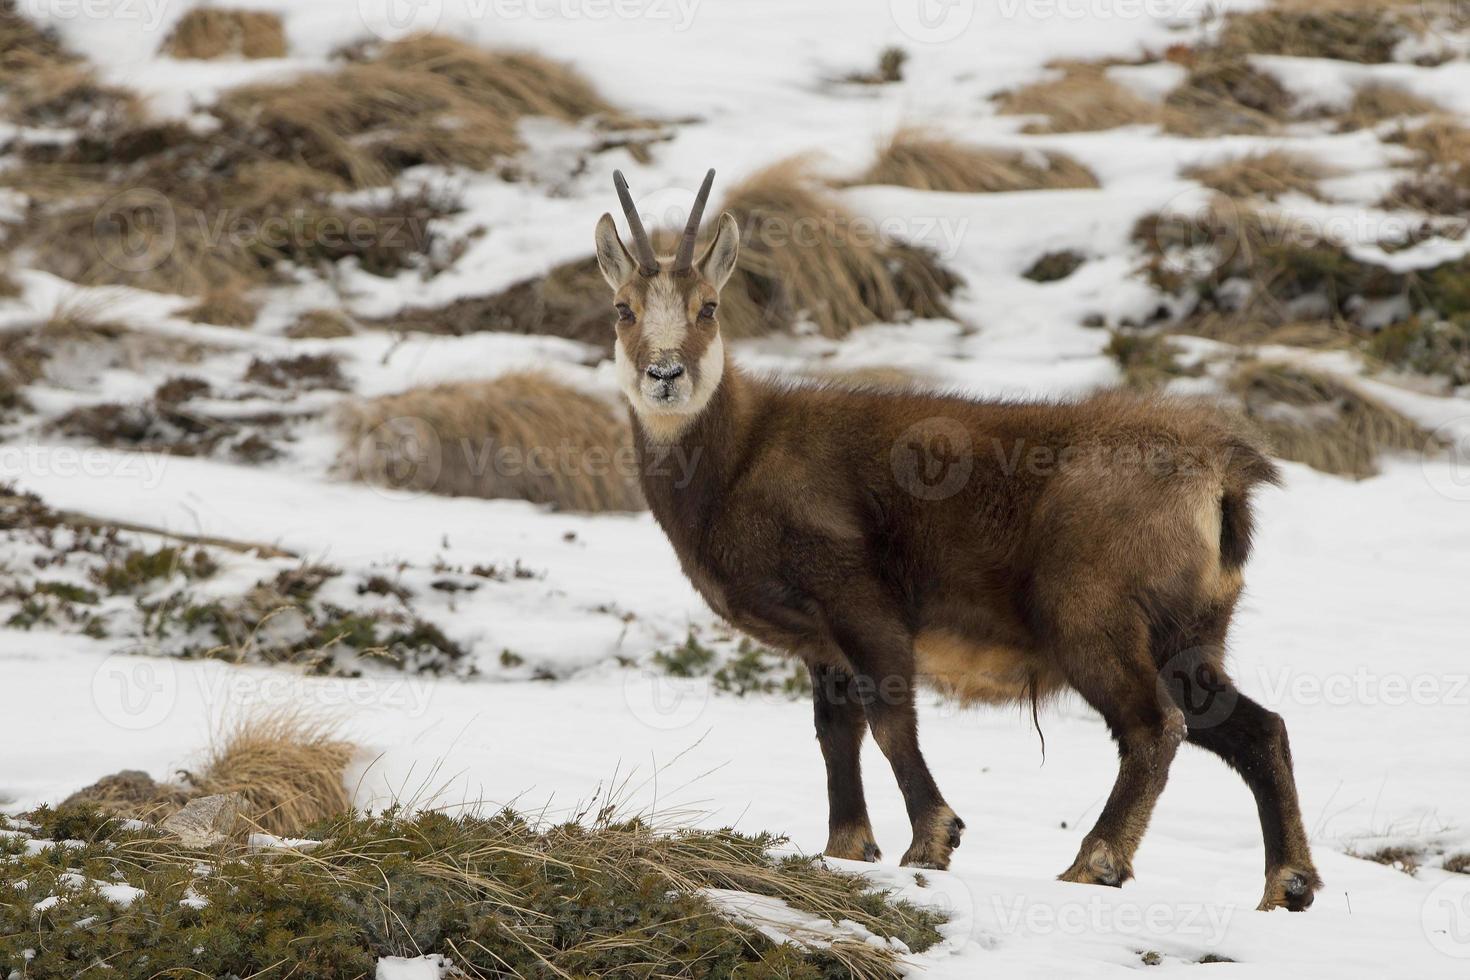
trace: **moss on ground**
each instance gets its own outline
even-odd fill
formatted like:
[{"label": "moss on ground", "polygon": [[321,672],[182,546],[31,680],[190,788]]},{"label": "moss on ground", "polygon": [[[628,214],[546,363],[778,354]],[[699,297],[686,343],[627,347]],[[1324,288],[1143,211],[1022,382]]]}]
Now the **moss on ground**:
[{"label": "moss on ground", "polygon": [[[282,849],[254,852],[232,847],[197,853],[144,824],[116,820],[86,805],[63,805],[0,823],[0,968],[25,976],[72,976],[104,962],[119,980],[189,975],[371,977],[379,956],[441,952],[469,977],[612,976],[791,978],[798,980],[897,977],[899,952],[924,950],[940,940],[941,916],[872,890],[866,878],[833,871],[807,856],[774,857],[784,839],[725,830],[660,832],[641,822],[608,819],[540,827],[510,810],[485,818],[431,813],[341,817],[315,826],[306,836],[323,842],[307,851]],[[767,895],[830,922],[856,922],[888,943],[805,935],[806,945],[773,942],[754,924],[722,916],[706,892],[711,888]]]}]

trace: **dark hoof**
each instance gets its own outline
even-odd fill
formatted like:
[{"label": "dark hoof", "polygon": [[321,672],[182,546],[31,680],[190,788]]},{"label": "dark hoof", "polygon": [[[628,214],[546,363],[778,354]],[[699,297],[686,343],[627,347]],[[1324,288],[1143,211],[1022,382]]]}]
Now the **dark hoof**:
[{"label": "dark hoof", "polygon": [[946,871],[949,865],[951,852],[959,846],[965,826],[964,822],[947,807],[943,807],[929,822],[927,826],[916,828],[914,840],[901,862],[902,866]]},{"label": "dark hoof", "polygon": [[870,828],[866,824],[832,831],[824,852],[827,856],[841,859],[873,863],[881,859],[881,852],[874,840]]},{"label": "dark hoof", "polygon": [[1058,876],[1059,880],[1077,883],[1105,885],[1111,887],[1119,887],[1132,876],[1131,867],[1118,856],[1105,840],[1090,841],[1084,840],[1078,855],[1071,867]]},{"label": "dark hoof", "polygon": [[1266,890],[1258,910],[1269,911],[1275,908],[1284,908],[1294,912],[1304,911],[1312,905],[1317,891],[1322,887],[1322,880],[1315,870],[1287,867],[1268,876]]}]

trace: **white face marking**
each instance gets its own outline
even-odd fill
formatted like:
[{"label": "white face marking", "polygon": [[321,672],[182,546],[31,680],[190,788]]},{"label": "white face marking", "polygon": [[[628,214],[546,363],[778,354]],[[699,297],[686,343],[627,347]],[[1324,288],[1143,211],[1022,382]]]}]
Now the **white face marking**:
[{"label": "white face marking", "polygon": [[[702,353],[696,369],[667,384],[649,377],[643,372],[620,338],[615,345],[615,366],[618,382],[648,436],[656,442],[674,442],[709,403],[723,376],[724,352],[722,339],[717,333]],[[690,327],[684,297],[669,278],[661,276],[651,282],[645,296],[640,326],[642,342],[651,363],[666,357],[677,359]],[[673,394],[659,397],[671,385]]]}]

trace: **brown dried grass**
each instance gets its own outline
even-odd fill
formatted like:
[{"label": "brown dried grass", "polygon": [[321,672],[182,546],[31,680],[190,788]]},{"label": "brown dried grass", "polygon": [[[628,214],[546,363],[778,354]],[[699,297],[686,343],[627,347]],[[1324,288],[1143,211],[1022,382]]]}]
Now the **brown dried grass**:
[{"label": "brown dried grass", "polygon": [[345,773],[357,750],[355,746],[340,737],[335,726],[293,710],[282,709],[248,717],[217,733],[202,771],[192,776],[199,795],[238,793],[248,804],[247,817],[265,832],[280,835],[298,835],[314,823],[337,816],[351,809],[351,799],[345,784]]},{"label": "brown dried grass", "polygon": [[1389,141],[1403,145],[1414,153],[1417,159],[1413,174],[1396,184],[1379,204],[1383,208],[1416,210],[1435,215],[1455,217],[1470,217],[1470,130],[1453,118],[1435,117],[1418,126],[1406,127],[1388,137]]},{"label": "brown dried grass", "polygon": [[1362,478],[1378,473],[1377,458],[1388,452],[1422,452],[1434,449],[1433,436],[1411,419],[1336,376],[1282,364],[1248,363],[1237,370],[1228,383],[1231,390],[1242,399],[1246,415],[1260,427],[1278,456],[1333,474]]},{"label": "brown dried grass", "polygon": [[1022,131],[1032,133],[1053,133],[1098,131],[1133,125],[1153,125],[1163,122],[1163,108],[1136,94],[1106,75],[1106,65],[1071,63],[1064,66],[1060,77],[1043,80],[999,95],[996,100],[999,113],[1010,115],[1046,116],[1044,122],[1028,123]]},{"label": "brown dried grass", "polygon": [[189,10],[175,25],[160,47],[161,54],[180,59],[212,60],[229,57],[256,59],[285,57],[287,50],[285,35],[280,17],[274,13],[222,8],[205,7]]},{"label": "brown dried grass", "polygon": [[1182,174],[1235,199],[1258,197],[1273,200],[1284,194],[1297,193],[1316,198],[1320,197],[1318,182],[1329,174],[1328,168],[1311,158],[1279,150],[1272,150],[1218,162],[1187,167]]},{"label": "brown dried grass", "polygon": [[921,129],[907,128],[898,132],[881,147],[876,160],[852,183],[893,185],[931,191],[972,193],[1091,188],[1100,186],[1094,174],[1071,156],[1055,151],[1002,149],[971,146]]},{"label": "brown dried grass", "polygon": [[825,337],[841,337],[860,325],[909,317],[950,317],[947,297],[959,283],[928,251],[878,236],[810,177],[805,161],[797,157],[768,167],[731,189],[724,206],[742,226],[742,248],[738,269],[722,293],[721,330],[733,337],[757,336],[788,329],[803,318]]},{"label": "brown dried grass", "polygon": [[1439,112],[1441,108],[1438,104],[1415,94],[1402,87],[1385,83],[1368,83],[1357,88],[1352,102],[1346,112],[1337,118],[1341,131],[1349,131],[1370,128],[1391,120],[1430,115]]},{"label": "brown dried grass", "polygon": [[457,496],[520,499],[572,511],[627,511],[643,509],[642,498],[630,453],[631,437],[624,416],[603,400],[560,383],[539,372],[519,372],[480,382],[463,382],[420,388],[345,406],[339,418],[344,447],[338,462],[348,476],[380,485]]},{"label": "brown dried grass", "polygon": [[88,130],[105,129],[137,120],[141,115],[141,105],[132,93],[99,83],[91,67],[63,46],[54,32],[40,29],[17,10],[15,0],[0,0],[0,118],[22,125]]}]

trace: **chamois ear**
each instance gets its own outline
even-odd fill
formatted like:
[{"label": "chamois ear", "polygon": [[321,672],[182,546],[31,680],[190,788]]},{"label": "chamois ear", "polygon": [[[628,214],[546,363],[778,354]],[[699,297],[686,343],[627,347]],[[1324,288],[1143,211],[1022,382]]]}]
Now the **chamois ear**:
[{"label": "chamois ear", "polygon": [[605,279],[614,290],[621,288],[636,272],[636,263],[620,239],[613,217],[606,212],[598,221],[595,234],[596,257],[601,271]]},{"label": "chamois ear", "polygon": [[720,216],[716,233],[697,265],[700,275],[717,290],[722,289],[735,269],[739,254],[739,228],[736,219],[727,211]]}]

